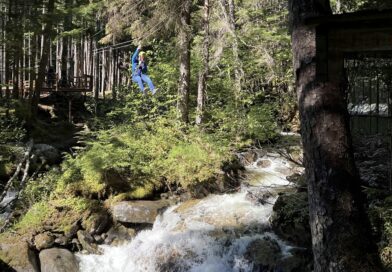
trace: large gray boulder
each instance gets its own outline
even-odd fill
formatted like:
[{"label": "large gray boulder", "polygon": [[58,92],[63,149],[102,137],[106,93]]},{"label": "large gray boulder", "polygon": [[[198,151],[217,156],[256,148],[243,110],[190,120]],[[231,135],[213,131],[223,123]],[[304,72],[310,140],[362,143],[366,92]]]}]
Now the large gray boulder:
[{"label": "large gray boulder", "polygon": [[78,272],[79,270],[78,263],[76,257],[69,251],[65,249],[55,248],[50,248],[52,249],[47,249],[40,252],[39,256],[41,265],[41,272]]},{"label": "large gray boulder", "polygon": [[166,200],[161,200],[157,201],[126,201],[115,204],[111,207],[113,219],[119,222],[125,223],[142,224],[153,224],[158,214],[170,205],[170,202]]}]

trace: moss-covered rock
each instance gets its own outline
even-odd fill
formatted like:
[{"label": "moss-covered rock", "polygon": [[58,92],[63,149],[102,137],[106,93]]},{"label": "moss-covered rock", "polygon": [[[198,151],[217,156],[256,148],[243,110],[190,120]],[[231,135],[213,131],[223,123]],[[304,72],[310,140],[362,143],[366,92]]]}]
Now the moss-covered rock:
[{"label": "moss-covered rock", "polygon": [[294,193],[282,193],[276,202],[273,209],[274,212],[271,219],[272,226],[275,232],[284,239],[294,243],[295,244],[300,246],[311,247],[311,235],[309,223],[308,201],[307,192],[296,192]]},{"label": "moss-covered rock", "polygon": [[80,243],[83,249],[87,251],[88,253],[93,254],[99,254],[100,252],[98,248],[98,246],[95,242],[95,240],[89,233],[85,231],[80,230],[77,232],[77,236]]},{"label": "moss-covered rock", "polygon": [[2,234],[0,237],[0,260],[6,264],[13,269],[19,272],[38,272],[39,270],[38,259],[36,254],[29,246],[26,240],[21,237],[17,235],[11,234]]},{"label": "moss-covered rock", "polygon": [[99,235],[109,228],[111,223],[109,214],[108,214],[107,210],[102,207],[96,207],[88,213],[83,217],[81,225],[83,229],[85,229],[89,234],[94,235]]},{"label": "moss-covered rock", "polygon": [[49,248],[54,244],[55,240],[53,236],[50,233],[46,232],[45,233],[41,233],[35,236],[34,239],[34,243],[37,250],[42,251],[40,250],[45,249]]}]

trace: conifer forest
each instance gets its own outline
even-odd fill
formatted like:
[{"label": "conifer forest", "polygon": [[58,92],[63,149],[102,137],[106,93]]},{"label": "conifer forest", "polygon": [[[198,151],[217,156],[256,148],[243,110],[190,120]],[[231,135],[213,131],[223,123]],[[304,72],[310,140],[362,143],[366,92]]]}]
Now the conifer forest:
[{"label": "conifer forest", "polygon": [[392,272],[392,0],[0,0],[0,271],[39,272]]}]

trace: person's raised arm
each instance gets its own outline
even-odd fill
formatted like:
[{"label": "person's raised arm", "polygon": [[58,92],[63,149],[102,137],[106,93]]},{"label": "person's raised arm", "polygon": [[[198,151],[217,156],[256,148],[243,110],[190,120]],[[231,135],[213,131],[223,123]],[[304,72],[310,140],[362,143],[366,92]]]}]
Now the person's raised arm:
[{"label": "person's raised arm", "polygon": [[132,63],[137,63],[138,61],[139,53],[141,49],[141,46],[139,45],[134,53],[132,57]]}]

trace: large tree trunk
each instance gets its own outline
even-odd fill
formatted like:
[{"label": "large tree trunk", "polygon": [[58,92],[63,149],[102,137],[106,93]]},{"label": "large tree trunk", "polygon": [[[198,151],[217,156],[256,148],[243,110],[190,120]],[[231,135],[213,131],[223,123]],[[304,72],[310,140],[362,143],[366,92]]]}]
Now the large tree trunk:
[{"label": "large tree trunk", "polygon": [[41,58],[39,63],[38,74],[36,82],[36,87],[33,95],[32,104],[32,117],[35,118],[37,112],[40,95],[44,85],[46,68],[48,62],[51,33],[52,33],[52,23],[53,25],[52,18],[54,9],[54,5],[55,1],[53,0],[48,0],[47,7],[47,12],[46,16],[47,16],[46,24],[44,28],[43,37],[43,45]]},{"label": "large tree trunk", "polygon": [[330,14],[329,0],[289,0],[292,22],[292,45],[294,56],[294,70],[296,74],[296,80],[302,129],[301,133],[304,147],[304,160],[309,191],[310,219],[314,260],[314,272],[367,272],[380,271],[378,264],[375,247],[370,236],[370,227],[364,210],[359,177],[354,163],[346,103],[340,82],[321,82],[316,76],[316,31],[315,27],[303,25],[303,19],[308,16],[326,15]]},{"label": "large tree trunk", "polygon": [[[68,62],[69,64],[70,54],[70,42],[71,38],[68,36],[64,36],[66,37],[62,37],[62,42],[61,63],[60,74],[62,84],[67,84],[70,76],[69,71]],[[63,31],[66,32],[70,31],[72,28],[72,14],[70,10],[72,6],[73,2],[73,0],[65,0],[64,4],[66,9],[67,14],[65,15],[63,25]]]},{"label": "large tree trunk", "polygon": [[178,93],[178,99],[177,106],[179,113],[179,119],[185,123],[189,123],[189,110],[188,106],[189,102],[190,80],[190,40],[191,42],[190,34],[191,28],[190,24],[191,18],[191,8],[192,0],[186,0],[182,6],[180,17],[180,29],[178,37],[179,41],[180,67],[180,73]]},{"label": "large tree trunk", "polygon": [[244,73],[242,66],[242,63],[239,55],[239,51],[238,38],[236,32],[235,6],[234,0],[230,0],[228,1],[229,7],[229,17],[230,27],[233,38],[232,44],[232,48],[234,60],[234,65],[235,87],[235,95],[236,103],[238,102],[240,97],[242,88],[242,84]]},{"label": "large tree trunk", "polygon": [[204,30],[203,53],[203,66],[202,70],[199,75],[198,88],[197,105],[196,120],[196,124],[202,124],[204,120],[205,103],[206,95],[206,84],[209,71],[209,17],[210,7],[209,0],[204,0]]}]

